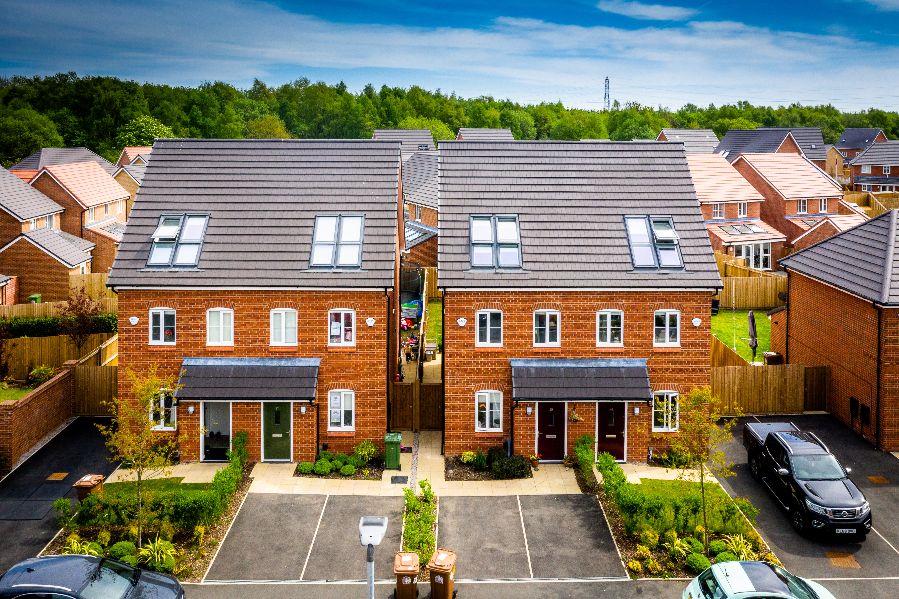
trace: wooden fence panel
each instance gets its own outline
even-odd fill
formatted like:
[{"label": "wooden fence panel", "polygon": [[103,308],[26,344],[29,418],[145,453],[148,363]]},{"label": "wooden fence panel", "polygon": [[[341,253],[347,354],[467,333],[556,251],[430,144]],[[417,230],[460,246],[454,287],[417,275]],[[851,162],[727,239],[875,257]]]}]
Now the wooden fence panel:
[{"label": "wooden fence panel", "polygon": [[85,416],[113,416],[109,402],[117,395],[117,380],[118,368],[114,366],[94,366],[80,365],[75,367],[75,414]]},{"label": "wooden fence panel", "polygon": [[426,267],[421,269],[424,271],[425,281],[424,298],[431,298],[442,297],[442,291],[438,285],[438,269],[435,267]]},{"label": "wooden fence panel", "polygon": [[35,337],[25,337],[12,339],[5,341],[5,350],[9,367],[8,376],[18,380],[24,380],[32,369],[38,366],[45,365],[56,368],[68,360],[80,359],[96,351],[97,347],[114,335],[107,333],[98,333],[91,336],[80,353],[76,350],[75,346],[67,336]]},{"label": "wooden fence panel", "polygon": [[108,277],[108,273],[90,273],[86,274],[70,274],[69,283],[69,287],[70,291],[75,291],[83,288],[86,294],[93,299],[112,298],[116,297],[112,290],[107,287],[106,284]]},{"label": "wooden fence panel", "polygon": [[806,367],[804,380],[805,390],[804,411],[825,411],[827,407],[828,379],[828,367],[820,366],[818,367]]},{"label": "wooden fence panel", "polygon": [[806,379],[806,367],[796,364],[774,366],[729,366],[712,368],[712,392],[724,401],[726,414],[732,415],[741,412],[745,414],[757,414],[802,413],[805,409]]},{"label": "wooden fence panel", "polygon": [[390,426],[391,430],[413,430],[414,422],[413,406],[414,404],[414,396],[417,390],[417,384],[413,383],[393,383],[393,391],[391,401],[391,421]]},{"label": "wooden fence panel", "polygon": [[722,279],[724,287],[717,297],[720,301],[720,308],[751,309],[768,309],[783,305],[783,302],[778,295],[787,291],[787,280],[785,276],[771,276],[769,277],[726,277]]},{"label": "wooden fence panel", "polygon": [[417,430],[442,430],[444,417],[443,402],[443,384],[422,384],[420,388],[420,405],[419,414],[420,416]]},{"label": "wooden fence panel", "polygon": [[[0,318],[23,317],[35,317],[54,316],[59,314],[66,302],[48,302],[35,304],[29,303],[0,306]],[[117,302],[117,297],[106,297],[98,300],[104,313],[117,313],[118,309]]]},{"label": "wooden fence panel", "polygon": [[738,354],[716,337],[712,336],[711,355],[711,367],[736,366],[745,366],[749,364]]}]

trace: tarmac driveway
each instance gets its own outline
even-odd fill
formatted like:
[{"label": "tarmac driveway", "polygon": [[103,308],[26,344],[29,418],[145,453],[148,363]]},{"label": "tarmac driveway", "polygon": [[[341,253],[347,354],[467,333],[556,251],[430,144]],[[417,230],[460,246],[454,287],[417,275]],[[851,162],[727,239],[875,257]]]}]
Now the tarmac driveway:
[{"label": "tarmac driveway", "polygon": [[877,451],[834,418],[826,415],[795,416],[750,418],[744,420],[767,422],[792,421],[801,429],[815,432],[844,465],[852,469],[852,479],[865,495],[872,507],[874,529],[864,542],[840,542],[835,539],[803,538],[792,529],[786,514],[762,485],[751,478],[746,461],[746,453],[742,445],[742,421],[735,429],[734,439],[725,449],[735,464],[736,476],[721,480],[723,486],[733,495],[749,497],[760,511],[757,528],[789,570],[801,576],[812,578],[870,578],[895,577],[899,569],[899,519],[895,515],[899,500],[899,461],[892,454]]},{"label": "tarmac driveway", "polygon": [[105,443],[95,425],[99,421],[108,424],[109,419],[82,418],[77,419],[0,483],[0,537],[3,541],[3,549],[0,553],[0,573],[22,560],[36,555],[52,538],[58,530],[52,504],[58,497],[74,497],[73,483],[86,474],[110,475],[116,466],[108,462]]}]

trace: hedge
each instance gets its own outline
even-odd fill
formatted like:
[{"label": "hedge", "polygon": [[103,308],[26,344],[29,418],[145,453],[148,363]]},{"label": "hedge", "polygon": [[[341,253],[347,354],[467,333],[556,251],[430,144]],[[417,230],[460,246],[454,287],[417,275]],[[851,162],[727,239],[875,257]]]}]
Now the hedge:
[{"label": "hedge", "polygon": [[[62,335],[61,327],[62,317],[58,316],[42,316],[40,317],[20,317],[0,318],[0,339],[6,339],[24,337],[44,337]],[[117,332],[118,319],[115,313],[105,313],[93,317],[94,325],[90,333],[113,333]]]},{"label": "hedge", "polygon": [[595,440],[592,435],[586,434],[577,438],[574,447],[574,452],[577,462],[577,467],[582,476],[584,483],[588,485],[591,489],[595,487],[595,478],[593,474]]}]

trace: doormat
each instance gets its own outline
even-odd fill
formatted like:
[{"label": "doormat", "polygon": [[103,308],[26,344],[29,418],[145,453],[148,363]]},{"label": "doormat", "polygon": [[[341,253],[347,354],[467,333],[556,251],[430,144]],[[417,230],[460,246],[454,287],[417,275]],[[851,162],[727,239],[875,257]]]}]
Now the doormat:
[{"label": "doormat", "polygon": [[391,476],[391,484],[400,484],[404,485],[408,484],[408,476]]}]

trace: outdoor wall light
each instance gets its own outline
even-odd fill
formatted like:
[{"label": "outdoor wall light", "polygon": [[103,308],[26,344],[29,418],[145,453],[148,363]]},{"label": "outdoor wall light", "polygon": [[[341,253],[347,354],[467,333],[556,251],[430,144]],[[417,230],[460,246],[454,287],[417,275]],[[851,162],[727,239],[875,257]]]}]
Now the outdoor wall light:
[{"label": "outdoor wall light", "polygon": [[640,411],[640,410],[639,406],[634,406],[633,413],[635,415],[639,415]]},{"label": "outdoor wall light", "polygon": [[188,414],[193,415],[195,411],[195,407],[193,405],[189,405],[187,409]]},{"label": "outdoor wall light", "polygon": [[373,317],[369,317],[366,319],[366,323],[368,327],[372,327],[375,325],[376,319]]},{"label": "outdoor wall light", "polygon": [[302,414],[306,414],[306,406],[301,406],[300,409],[300,413]]},{"label": "outdoor wall light", "polygon": [[533,410],[532,406],[528,405],[527,407],[526,405],[526,412],[527,416],[531,416],[533,412]]},{"label": "outdoor wall light", "polygon": [[136,316],[133,316],[129,317],[128,322],[133,326],[137,325],[140,319]]},{"label": "outdoor wall light", "polygon": [[464,327],[467,323],[467,319],[463,317],[461,317],[457,319],[457,323],[459,327]]},{"label": "outdoor wall light", "polygon": [[694,317],[691,321],[694,327],[698,327],[701,325],[702,321],[700,318],[696,317]]}]

